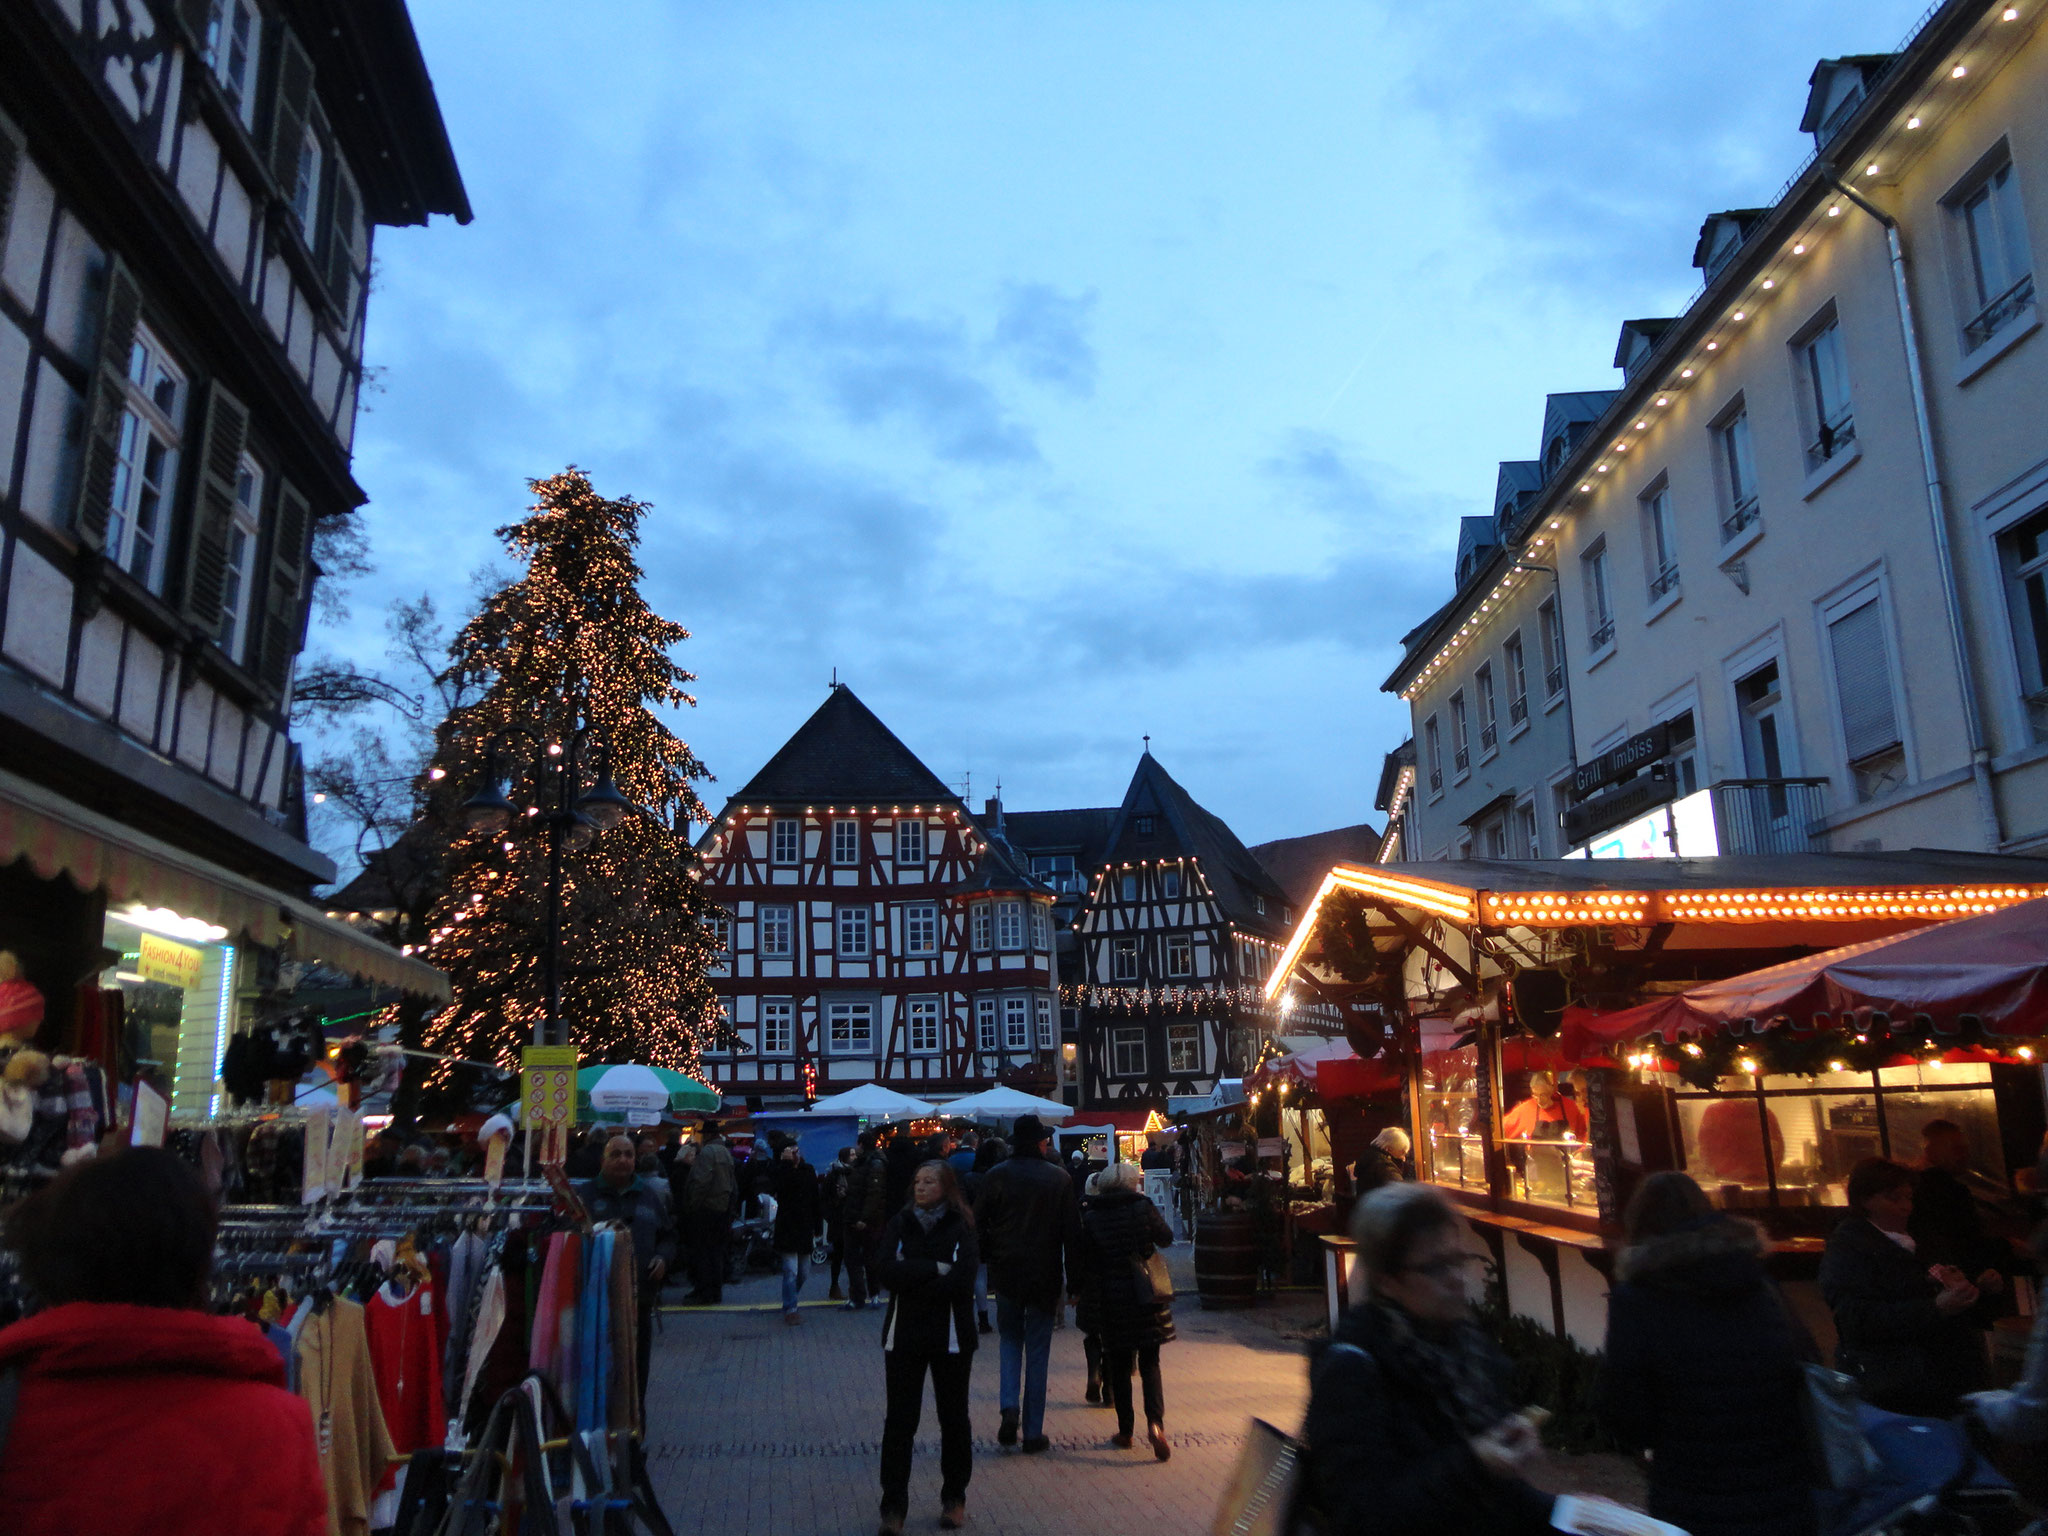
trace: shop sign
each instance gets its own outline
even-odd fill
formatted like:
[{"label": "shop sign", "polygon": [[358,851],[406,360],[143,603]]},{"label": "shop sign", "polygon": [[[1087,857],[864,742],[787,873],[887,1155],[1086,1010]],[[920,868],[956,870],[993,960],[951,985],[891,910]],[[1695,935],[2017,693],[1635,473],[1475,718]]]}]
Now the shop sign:
[{"label": "shop sign", "polygon": [[204,951],[145,931],[140,936],[139,972],[146,980],[168,984],[183,989],[191,989],[199,986]]},{"label": "shop sign", "polygon": [[1573,770],[1572,789],[1573,797],[1582,799],[1594,791],[1669,755],[1669,725],[1661,722],[1601,754],[1590,763],[1580,764]]},{"label": "shop sign", "polygon": [[574,1046],[529,1046],[522,1049],[524,1124],[530,1128],[563,1126],[573,1123],[576,1109],[576,1052]]},{"label": "shop sign", "polygon": [[1595,836],[1567,856],[1597,859],[1621,858],[1717,857],[1720,851],[1710,791],[1703,789],[1643,816]]},{"label": "shop sign", "polygon": [[1676,798],[1677,784],[1668,777],[1643,775],[1566,811],[1563,818],[1563,827],[1567,841],[1573,844],[1586,842],[1605,829],[1636,819],[1647,812]]}]

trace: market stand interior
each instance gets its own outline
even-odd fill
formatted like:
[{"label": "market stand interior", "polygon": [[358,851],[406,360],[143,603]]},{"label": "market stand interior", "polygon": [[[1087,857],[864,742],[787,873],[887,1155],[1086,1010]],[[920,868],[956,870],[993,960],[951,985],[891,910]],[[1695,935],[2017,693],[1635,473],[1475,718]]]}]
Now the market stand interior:
[{"label": "market stand interior", "polygon": [[[1637,860],[1482,861],[1333,868],[1268,980],[1272,1000],[1312,1000],[1345,1012],[1348,1036],[1400,1068],[1419,1175],[1457,1200],[1502,1275],[1511,1308],[1597,1348],[1623,1205],[1640,1177],[1664,1167],[1689,1170],[1715,1201],[1764,1223],[1782,1273],[1798,1278],[1843,1208],[1846,1171],[1864,1156],[1918,1157],[1921,1125],[1941,1117],[1963,1126],[1976,1169],[2002,1184],[2034,1161],[2045,1128],[2041,1058],[2048,1017],[2002,1020],[1994,1035],[1970,1015],[1759,1020],[1672,1040],[1600,1040],[1596,1020],[1644,1002],[1816,953],[2008,907],[2048,893],[2048,860],[1918,850],[1898,853]],[[1520,1136],[1508,1122],[1537,1072],[1551,1072],[1573,1109]],[[1341,1297],[1346,1244],[1329,1243],[1331,1301]]]}]

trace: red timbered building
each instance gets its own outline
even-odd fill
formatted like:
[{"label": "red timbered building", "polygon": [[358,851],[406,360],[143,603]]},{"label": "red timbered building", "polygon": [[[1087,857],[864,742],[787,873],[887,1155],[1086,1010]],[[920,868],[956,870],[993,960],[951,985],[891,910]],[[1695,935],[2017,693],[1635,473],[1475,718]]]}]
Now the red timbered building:
[{"label": "red timbered building", "polygon": [[836,683],[823,704],[722,811],[700,841],[705,883],[728,912],[727,961],[715,982],[726,1008],[726,1033],[705,1056],[705,1067],[720,1091],[770,1105],[803,1102],[809,1067],[819,1097],[871,1081],[940,1101],[991,1086],[1002,1077],[1057,1069],[1057,1005],[1051,889],[1034,877],[1003,836],[998,815],[987,826],[847,688]]}]

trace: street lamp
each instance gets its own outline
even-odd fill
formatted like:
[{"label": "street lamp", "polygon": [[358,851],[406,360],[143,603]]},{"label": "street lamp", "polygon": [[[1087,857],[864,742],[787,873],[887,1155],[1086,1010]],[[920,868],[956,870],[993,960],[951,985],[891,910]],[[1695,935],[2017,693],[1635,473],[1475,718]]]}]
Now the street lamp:
[{"label": "street lamp", "polygon": [[500,766],[504,737],[490,748],[483,785],[462,803],[467,827],[496,836],[507,832],[517,820],[538,819],[548,836],[547,921],[543,968],[548,1007],[535,1027],[535,1045],[568,1043],[561,1007],[560,943],[563,853],[587,850],[600,833],[616,828],[637,807],[618,790],[609,768],[609,747],[600,740],[596,750],[597,781],[587,792],[581,788],[586,753],[596,733],[588,724],[575,728],[566,743],[550,741],[527,726],[509,726],[505,737],[523,737],[534,749],[535,804],[523,813],[511,798]]}]

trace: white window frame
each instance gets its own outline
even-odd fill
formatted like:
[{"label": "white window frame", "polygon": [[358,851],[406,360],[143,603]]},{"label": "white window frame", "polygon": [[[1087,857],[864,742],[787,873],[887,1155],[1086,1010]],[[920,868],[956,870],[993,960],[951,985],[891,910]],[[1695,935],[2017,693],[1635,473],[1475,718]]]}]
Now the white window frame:
[{"label": "white window frame", "polygon": [[1876,606],[1874,621],[1885,652],[1884,658],[1891,699],[1892,721],[1908,784],[1919,778],[1903,682],[1902,649],[1891,607],[1887,570],[1880,564],[1857,575],[1817,601],[1814,606],[1821,657],[1829,695],[1829,718],[1833,755],[1843,766],[1843,781],[1852,803],[1870,803],[1861,792],[1855,766],[1849,759],[1842,695],[1836,672],[1832,625],[1869,606]]},{"label": "white window frame", "polygon": [[1451,725],[1452,783],[1461,783],[1470,774],[1471,758],[1468,717],[1464,689],[1453,690],[1448,701],[1448,709]]},{"label": "white window frame", "polygon": [[1615,643],[1616,627],[1613,600],[1611,563],[1606,540],[1603,534],[1594,540],[1579,556],[1581,581],[1584,589],[1589,657],[1600,654]]},{"label": "white window frame", "polygon": [[309,113],[304,123],[291,202],[292,211],[308,247],[316,246],[317,222],[321,205],[321,192],[329,154],[322,129],[316,124],[317,113]]},{"label": "white window frame", "polygon": [[1962,349],[1966,357],[1974,355],[2014,324],[2037,311],[2031,246],[2020,186],[2007,142],[2001,139],[1942,200],[1949,215],[1958,291]]},{"label": "white window frame", "polygon": [[1111,982],[1136,982],[1139,978],[1138,939],[1134,936],[1113,936],[1111,943]]},{"label": "white window frame", "polygon": [[1668,476],[1661,474],[1637,500],[1642,528],[1648,602],[1654,608],[1680,592],[1680,565],[1677,534]]},{"label": "white window frame", "polygon": [[906,1045],[908,1054],[922,1056],[936,1055],[941,1051],[943,1040],[943,1002],[938,996],[910,996],[906,1002]]},{"label": "white window frame", "polygon": [[1162,867],[1158,873],[1160,895],[1163,900],[1178,900],[1182,894],[1182,880],[1181,871],[1177,868]]},{"label": "white window frame", "polygon": [[800,864],[802,856],[802,822],[792,817],[777,817],[770,821],[770,865],[776,867],[792,867]]},{"label": "white window frame", "polygon": [[761,1011],[758,1033],[760,1055],[767,1056],[786,1056],[794,1054],[796,1005],[792,998],[763,998],[760,1005]]},{"label": "white window frame", "polygon": [[831,863],[836,868],[857,867],[860,863],[861,822],[857,819],[835,818],[831,824]]},{"label": "white window frame", "polygon": [[226,541],[220,624],[215,634],[219,648],[231,661],[242,662],[247,638],[249,616],[253,603],[265,479],[261,467],[252,456],[244,454],[238,466],[234,508]]},{"label": "white window frame", "polygon": [[992,996],[982,995],[975,998],[976,1037],[978,1051],[988,1054],[999,1053],[999,1019],[996,999]]},{"label": "white window frame", "polygon": [[1542,858],[1541,825],[1534,794],[1517,801],[1511,812],[1517,832],[1516,841],[1524,845],[1521,852],[1512,856],[1534,860]]},{"label": "white window frame", "polygon": [[[1854,399],[1838,310],[1832,299],[1791,341],[1800,422],[1803,462],[1809,478],[1851,458],[1857,451]],[[1840,398],[1830,397],[1838,389]]]},{"label": "white window frame", "polygon": [[1192,977],[1194,973],[1194,952],[1192,935],[1185,933],[1172,933],[1165,936],[1165,961],[1166,975],[1170,978],[1181,978]]},{"label": "white window frame", "polygon": [[1003,1024],[1003,1047],[1006,1053],[1027,1052],[1032,1049],[1032,1023],[1029,997],[1023,994],[1006,995],[1001,999]]},{"label": "white window frame", "polygon": [[1117,1026],[1110,1029],[1111,1076],[1119,1078],[1135,1078],[1148,1076],[1148,1056],[1145,1027],[1141,1026]]},{"label": "white window frame", "polygon": [[1743,726],[1746,715],[1739,686],[1767,664],[1775,664],[1778,670],[1779,709],[1782,727],[1778,733],[1779,775],[1787,780],[1803,777],[1800,740],[1790,686],[1782,624],[1776,626],[1729,655],[1723,661],[1726,705],[1733,732],[1731,761],[1739,767],[1738,778],[1764,777],[1761,771],[1750,770],[1747,738]]},{"label": "white window frame", "polygon": [[1032,998],[1038,1048],[1042,1050],[1052,1050],[1058,1046],[1053,1021],[1052,999],[1050,994],[1034,994]]},{"label": "white window frame", "polygon": [[1483,762],[1495,754],[1499,744],[1498,717],[1495,682],[1492,664],[1488,661],[1481,664],[1475,671],[1473,687],[1477,702],[1479,758]]},{"label": "white window frame", "polygon": [[1518,627],[1507,638],[1503,646],[1503,657],[1509,701],[1508,715],[1510,736],[1516,735],[1527,726],[1529,718],[1525,642],[1521,631]]},{"label": "white window frame", "polygon": [[1761,532],[1760,490],[1755,467],[1753,433],[1744,393],[1738,393],[1710,423],[1709,431],[1719,507],[1719,540],[1724,549],[1753,538],[1752,529]]},{"label": "white window frame", "polygon": [[937,955],[939,947],[940,920],[936,903],[910,903],[904,907],[904,954],[908,957],[928,958]]},{"label": "white window frame", "polygon": [[1052,948],[1052,933],[1051,912],[1049,904],[1041,901],[1031,901],[1029,905],[1029,924],[1032,950],[1039,952],[1049,952]]},{"label": "white window frame", "polygon": [[990,902],[983,901],[971,904],[969,910],[970,947],[974,953],[987,953],[991,951],[993,940],[993,921]]},{"label": "white window frame", "polygon": [[835,952],[841,959],[867,959],[872,957],[874,949],[872,932],[873,924],[872,911],[865,905],[842,905],[835,908]]},{"label": "white window frame", "polygon": [[921,877],[927,863],[926,823],[921,819],[898,819],[895,829],[895,863],[900,871],[914,868]]},{"label": "white window frame", "polygon": [[863,999],[827,999],[824,1005],[827,1054],[834,1056],[863,1056],[871,1058],[875,1055],[875,1002]]},{"label": "white window frame", "polygon": [[789,959],[795,956],[796,910],[792,905],[771,903],[757,906],[758,955],[765,959]]},{"label": "white window frame", "polygon": [[1442,733],[1439,715],[1433,712],[1424,722],[1425,763],[1431,799],[1441,796],[1444,786],[1442,743]]},{"label": "white window frame", "polygon": [[1166,1027],[1167,1073],[1171,1076],[1191,1076],[1201,1074],[1202,1068],[1201,1027],[1199,1023],[1181,1022],[1169,1022]]},{"label": "white window frame", "polygon": [[996,948],[1005,953],[1022,952],[1025,946],[1024,902],[1016,900],[1001,900],[994,903],[996,926]]},{"label": "white window frame", "polygon": [[261,58],[262,17],[253,0],[212,0],[204,42],[208,66],[245,128],[253,129]]},{"label": "white window frame", "polygon": [[1538,625],[1544,676],[1546,708],[1564,697],[1566,691],[1564,633],[1558,599],[1553,595],[1543,599],[1538,605]]},{"label": "white window frame", "polygon": [[146,326],[137,327],[126,374],[126,388],[109,518],[103,539],[104,557],[154,593],[162,593],[176,504],[185,422],[190,410],[189,377]]},{"label": "white window frame", "polygon": [[[2010,669],[2011,726],[2017,740],[2048,741],[2048,468],[2007,505],[1996,510],[1987,531],[1992,558],[1999,575],[2009,641],[2000,651]],[[2020,537],[2038,520],[2043,523],[2032,558],[2021,558]]]}]

